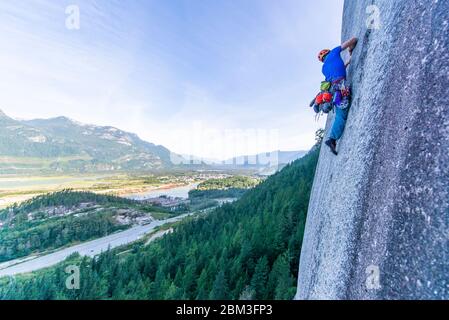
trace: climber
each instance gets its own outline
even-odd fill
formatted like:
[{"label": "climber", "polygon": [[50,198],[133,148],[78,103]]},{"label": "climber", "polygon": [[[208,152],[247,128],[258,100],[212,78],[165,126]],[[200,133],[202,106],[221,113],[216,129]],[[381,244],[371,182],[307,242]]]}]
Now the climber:
[{"label": "climber", "polygon": [[[346,69],[349,65],[351,61],[353,51],[357,44],[358,40],[357,38],[353,38],[332,50],[325,49],[320,52],[318,58],[323,63],[324,63],[322,71],[326,79],[326,82],[330,82],[330,91],[334,96],[333,100],[336,111],[336,115],[330,134],[329,138],[325,143],[335,155],[338,155],[336,148],[337,148],[337,142],[341,137],[344,131],[348,115],[350,104],[350,89],[346,82]],[[350,57],[347,63],[344,62],[341,56],[341,52],[348,49]]]}]

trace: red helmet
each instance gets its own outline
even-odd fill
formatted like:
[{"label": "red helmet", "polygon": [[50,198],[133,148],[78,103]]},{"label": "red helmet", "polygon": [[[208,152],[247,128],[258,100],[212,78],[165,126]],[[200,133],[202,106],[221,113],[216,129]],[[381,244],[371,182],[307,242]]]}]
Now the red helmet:
[{"label": "red helmet", "polygon": [[324,62],[324,59],[326,56],[330,51],[329,49],[325,49],[321,51],[320,50],[318,57],[319,61]]}]

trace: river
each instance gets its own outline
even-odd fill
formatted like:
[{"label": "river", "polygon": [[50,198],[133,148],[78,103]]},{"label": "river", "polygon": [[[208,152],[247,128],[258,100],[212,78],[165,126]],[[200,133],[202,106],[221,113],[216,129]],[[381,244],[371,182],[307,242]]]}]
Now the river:
[{"label": "river", "polygon": [[144,193],[134,194],[127,197],[136,200],[143,200],[151,198],[156,198],[162,196],[166,196],[176,198],[182,198],[186,199],[189,197],[188,192],[196,188],[199,185],[196,183],[197,184],[192,184],[185,186],[178,187],[167,189],[160,189],[149,191]]}]

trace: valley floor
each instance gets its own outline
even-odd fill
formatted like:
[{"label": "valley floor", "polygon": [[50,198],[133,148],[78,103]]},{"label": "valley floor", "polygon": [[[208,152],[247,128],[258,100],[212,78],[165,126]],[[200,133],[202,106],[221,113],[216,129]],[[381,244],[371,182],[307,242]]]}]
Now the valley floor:
[{"label": "valley floor", "polygon": [[191,184],[196,181],[196,177],[167,177],[163,179],[143,176],[135,176],[121,175],[117,176],[97,175],[81,175],[77,176],[35,176],[31,177],[19,176],[0,176],[0,209],[5,208],[15,203],[20,203],[42,194],[61,191],[65,189],[69,189],[87,191],[103,194],[113,194],[123,196],[127,196],[131,195],[135,197],[149,193],[160,191],[166,191],[174,188],[183,187],[187,187]]},{"label": "valley floor", "polygon": [[[236,201],[241,194],[234,194],[237,189],[231,189],[228,196],[226,190],[222,190],[219,195],[207,188],[201,191],[201,195],[191,198],[190,191],[199,187],[203,181],[208,181],[209,176],[191,174],[184,176],[147,177],[143,176],[81,176],[77,177],[69,176],[39,177],[0,176],[0,209],[5,208],[14,203],[21,203],[36,196],[46,194],[54,197],[53,201],[67,203],[64,193],[56,194],[62,190],[70,189],[67,195],[75,194],[77,190],[94,194],[113,194],[145,204],[148,199],[162,198],[166,197],[176,199],[189,199],[190,203],[189,209],[182,215],[174,217],[169,212],[165,213],[151,212],[151,223],[134,223],[133,227],[91,240],[80,243],[73,241],[54,249],[30,250],[29,255],[0,263],[0,277],[14,276],[29,273],[54,266],[76,253],[82,256],[94,257],[108,250],[128,245],[140,240],[145,241],[147,245],[157,239],[173,231],[173,224],[195,214],[204,213],[219,206]],[[106,213],[108,209],[123,211],[119,204],[98,206]],[[39,210],[35,212],[45,212],[54,219],[57,206],[53,205],[45,210]],[[66,210],[60,218],[71,214],[77,207],[62,207]],[[27,209],[28,224],[34,222],[31,208]],[[215,184],[224,182],[216,174],[211,177]],[[0,221],[0,229],[8,227],[7,220]],[[253,178],[228,178],[227,179],[242,181]],[[81,192],[77,201],[85,201]],[[48,205],[48,200],[40,200]],[[4,210],[4,214],[8,215],[8,210]],[[14,227],[15,222],[8,222]],[[111,199],[117,201],[121,198]],[[35,230],[36,235],[41,234]],[[54,231],[48,230],[49,234]],[[222,186],[213,186],[217,188]]]},{"label": "valley floor", "polygon": [[[13,276],[19,274],[28,273],[52,266],[64,260],[74,253],[78,253],[82,256],[86,256],[93,257],[102,253],[109,249],[113,249],[136,241],[153,232],[158,227],[177,222],[192,214],[187,214],[170,219],[154,221],[147,225],[139,226],[101,238],[91,241],[62,249],[46,255],[29,257],[7,262],[0,264],[0,277],[9,276]],[[156,239],[158,237],[152,237],[149,241]]]}]

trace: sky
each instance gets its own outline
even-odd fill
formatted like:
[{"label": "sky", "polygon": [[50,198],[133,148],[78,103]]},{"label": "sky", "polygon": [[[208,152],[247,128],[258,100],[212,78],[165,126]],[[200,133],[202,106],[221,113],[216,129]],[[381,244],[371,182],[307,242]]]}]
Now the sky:
[{"label": "sky", "polygon": [[20,119],[43,118],[65,116],[84,123],[112,126],[138,134],[142,139],[164,146],[177,153],[224,159],[232,156],[278,150],[308,150],[314,143],[314,132],[324,125],[324,118],[317,122],[308,105],[319,89],[323,77],[317,55],[322,48],[332,48],[340,44],[343,0],[77,0],[1,0],[0,5],[0,109],[10,116]]}]

